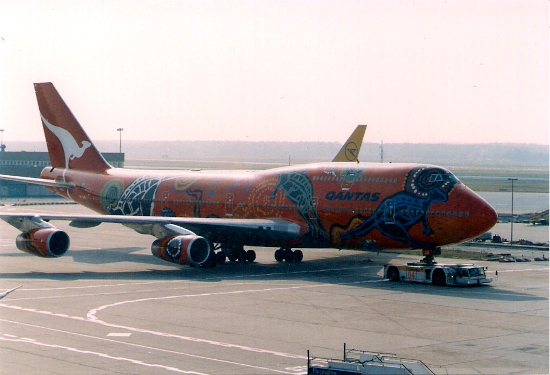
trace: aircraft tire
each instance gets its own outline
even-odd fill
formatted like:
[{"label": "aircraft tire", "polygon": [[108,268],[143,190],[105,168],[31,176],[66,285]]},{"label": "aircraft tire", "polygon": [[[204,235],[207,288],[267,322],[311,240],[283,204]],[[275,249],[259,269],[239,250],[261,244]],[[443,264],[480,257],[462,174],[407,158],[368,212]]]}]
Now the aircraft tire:
[{"label": "aircraft tire", "polygon": [[278,262],[282,262],[284,259],[284,251],[281,249],[279,249],[275,251],[274,256],[276,261]]},{"label": "aircraft tire", "polygon": [[246,255],[245,257],[247,262],[254,262],[256,259],[256,254],[254,250],[248,250],[247,252],[246,250]]},{"label": "aircraft tire", "polygon": [[387,274],[387,278],[391,281],[395,282],[399,281],[399,271],[396,266],[392,266],[388,268]]},{"label": "aircraft tire", "polygon": [[241,262],[246,263],[247,259],[247,255],[245,250],[243,249],[238,249],[240,250],[236,250],[237,253],[236,258],[237,256],[237,261]]},{"label": "aircraft tire", "polygon": [[285,250],[284,251],[284,260],[287,262],[293,262],[295,259],[293,250],[287,249]]},{"label": "aircraft tire", "polygon": [[222,264],[225,263],[227,258],[224,252],[222,251],[218,251],[220,252],[217,252],[215,256],[216,256],[216,260],[218,264]]},{"label": "aircraft tire", "polygon": [[295,250],[293,253],[295,263],[296,262],[301,262],[303,259],[303,252],[300,250]]}]

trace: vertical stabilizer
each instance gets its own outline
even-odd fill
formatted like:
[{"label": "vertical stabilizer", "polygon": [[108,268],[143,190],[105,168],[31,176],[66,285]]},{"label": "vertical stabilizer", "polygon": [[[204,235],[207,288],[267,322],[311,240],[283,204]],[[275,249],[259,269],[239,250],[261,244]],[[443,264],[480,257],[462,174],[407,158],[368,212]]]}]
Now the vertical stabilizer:
[{"label": "vertical stabilizer", "polygon": [[51,165],[56,168],[72,169],[95,172],[101,172],[112,167],[108,164],[93,144],[57,91],[52,83],[34,83],[35,89],[49,154]]},{"label": "vertical stabilizer", "polygon": [[332,161],[335,162],[359,162],[358,159],[359,152],[362,144],[364,135],[367,125],[358,125]]}]

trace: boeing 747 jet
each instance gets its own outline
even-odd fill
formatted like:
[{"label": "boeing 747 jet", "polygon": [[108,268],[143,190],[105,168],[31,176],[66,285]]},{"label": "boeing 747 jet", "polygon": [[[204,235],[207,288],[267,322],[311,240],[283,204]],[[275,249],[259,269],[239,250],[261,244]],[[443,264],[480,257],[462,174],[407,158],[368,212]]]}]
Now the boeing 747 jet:
[{"label": "boeing 747 jet", "polygon": [[259,171],[196,171],[136,170],[113,167],[107,163],[66,105],[52,83],[36,83],[35,89],[51,165],[43,169],[39,179],[5,175],[1,178],[42,185],[60,195],[94,210],[98,215],[0,214],[0,218],[21,231],[15,242],[19,250],[41,257],[60,257],[68,251],[70,241],[67,233],[56,228],[50,222],[67,219],[74,228],[90,228],[105,222],[121,224],[156,238],[151,245],[152,255],[170,262],[195,266],[213,266],[226,260],[254,261],[256,256],[253,250],[245,251],[245,246],[265,246],[275,248],[276,261],[302,261],[303,252],[295,249],[330,247],[338,249],[380,250],[396,248],[417,248],[431,252],[443,246],[463,242],[483,234],[496,223],[497,216],[494,209],[478,195],[463,184],[447,169],[433,165],[390,163],[359,163],[353,144],[348,149],[348,162],[330,162],[291,166]]}]

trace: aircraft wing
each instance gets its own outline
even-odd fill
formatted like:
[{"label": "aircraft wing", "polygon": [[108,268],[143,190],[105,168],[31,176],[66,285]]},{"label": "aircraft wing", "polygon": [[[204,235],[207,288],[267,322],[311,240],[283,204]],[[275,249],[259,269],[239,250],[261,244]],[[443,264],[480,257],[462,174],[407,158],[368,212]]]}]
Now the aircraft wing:
[{"label": "aircraft wing", "polygon": [[53,228],[49,221],[53,220],[70,221],[70,226],[80,228],[88,228],[96,226],[102,223],[118,223],[131,228],[142,234],[149,234],[159,238],[171,235],[180,235],[197,234],[204,236],[210,234],[226,238],[233,236],[249,238],[256,237],[266,241],[298,238],[300,234],[300,225],[280,219],[238,219],[216,218],[197,218],[149,216],[99,215],[70,215],[32,214],[0,213],[0,218],[11,225],[24,232],[36,228]]},{"label": "aircraft wing", "polygon": [[75,184],[66,182],[38,178],[26,177],[7,175],[0,174],[0,180],[7,180],[11,181],[22,182],[32,184],[52,187],[72,189],[75,188]]}]

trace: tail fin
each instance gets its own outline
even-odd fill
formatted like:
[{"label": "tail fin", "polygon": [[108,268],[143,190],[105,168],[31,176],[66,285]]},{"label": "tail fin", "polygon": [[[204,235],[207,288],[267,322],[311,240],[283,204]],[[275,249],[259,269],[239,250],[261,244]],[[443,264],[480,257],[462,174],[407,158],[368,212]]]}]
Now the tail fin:
[{"label": "tail fin", "polygon": [[34,83],[39,108],[49,154],[51,165],[56,168],[72,169],[95,172],[101,172],[112,167],[108,164],[93,144],[57,91],[52,83]]},{"label": "tail fin", "polygon": [[332,161],[335,162],[359,162],[358,159],[359,152],[362,144],[364,135],[367,125],[358,125],[354,131],[347,140]]}]

